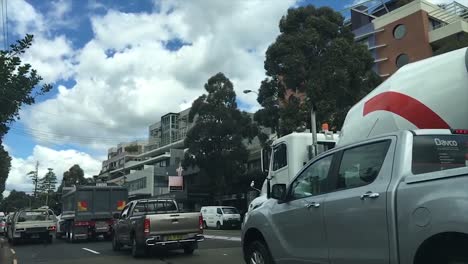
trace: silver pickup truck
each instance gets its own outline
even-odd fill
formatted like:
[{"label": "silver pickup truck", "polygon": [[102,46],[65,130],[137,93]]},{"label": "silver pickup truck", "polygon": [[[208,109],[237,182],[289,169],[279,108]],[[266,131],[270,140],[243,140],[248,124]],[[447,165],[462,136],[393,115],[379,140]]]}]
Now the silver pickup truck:
[{"label": "silver pickup truck", "polygon": [[131,246],[133,257],[139,257],[144,256],[153,248],[178,249],[183,249],[186,254],[192,254],[198,245],[197,243],[204,240],[203,233],[203,218],[199,212],[193,213],[183,213],[179,211],[177,204],[174,200],[148,199],[131,201],[122,211],[119,217],[115,222],[113,229],[114,230],[112,244],[113,250],[118,251],[124,245]]},{"label": "silver pickup truck", "polygon": [[312,263],[359,264],[383,264],[396,263],[431,264],[468,263],[468,130],[406,130],[383,135],[357,143],[336,148],[322,154],[311,161],[302,169],[289,185],[276,184],[271,187],[271,198],[247,215],[242,229],[242,244],[245,261],[252,264]]}]

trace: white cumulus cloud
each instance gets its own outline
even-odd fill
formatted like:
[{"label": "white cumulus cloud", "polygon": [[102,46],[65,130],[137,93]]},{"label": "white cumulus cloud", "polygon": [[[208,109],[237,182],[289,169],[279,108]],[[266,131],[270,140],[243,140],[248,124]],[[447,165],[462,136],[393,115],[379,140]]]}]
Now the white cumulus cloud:
[{"label": "white cumulus cloud", "polygon": [[45,147],[44,146],[36,145],[33,150],[32,154],[26,158],[19,158],[12,156],[11,169],[6,184],[7,192],[13,190],[30,192],[34,189],[31,181],[27,175],[29,171],[35,171],[36,161],[39,161],[39,176],[42,177],[46,174],[48,168],[53,168],[58,180],[57,188],[60,183],[64,172],[77,163],[82,168],[85,174],[85,177],[90,177],[99,173],[101,166],[101,162],[97,159],[89,155],[89,154],[70,149],[71,150],[56,150]]},{"label": "white cumulus cloud", "polygon": [[[255,94],[242,94],[245,89],[257,90],[265,75],[263,65],[265,51],[279,33],[278,23],[289,7],[295,4],[294,0],[256,1],[184,1],[174,0],[158,2],[160,12],[127,13],[115,10],[99,15],[91,15],[93,36],[81,50],[70,50],[69,42],[63,38],[54,42],[60,52],[50,59],[48,52],[34,57],[50,66],[39,67],[52,79],[73,78],[77,83],[71,87],[59,87],[57,95],[53,98],[33,106],[22,112],[22,120],[37,139],[71,142],[102,149],[119,142],[146,136],[148,126],[157,121],[162,114],[189,106],[193,100],[205,92],[203,86],[208,78],[221,71],[234,83],[238,97],[249,111],[258,108]],[[173,49],[174,43],[186,43],[179,49]]]}]

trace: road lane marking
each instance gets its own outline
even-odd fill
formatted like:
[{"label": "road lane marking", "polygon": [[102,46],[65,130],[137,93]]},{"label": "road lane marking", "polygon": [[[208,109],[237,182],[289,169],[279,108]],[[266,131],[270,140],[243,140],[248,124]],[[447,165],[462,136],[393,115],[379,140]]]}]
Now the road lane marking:
[{"label": "road lane marking", "polygon": [[239,237],[232,237],[224,236],[208,235],[204,235],[205,238],[212,239],[224,240],[233,241],[241,241],[241,238]]},{"label": "road lane marking", "polygon": [[16,258],[15,260],[14,258],[13,263],[13,264],[17,264],[18,263]]},{"label": "road lane marking", "polygon": [[10,248],[11,251],[14,256],[16,253],[14,249]]},{"label": "road lane marking", "polygon": [[86,248],[82,248],[82,249],[95,254],[101,254],[99,252]]}]

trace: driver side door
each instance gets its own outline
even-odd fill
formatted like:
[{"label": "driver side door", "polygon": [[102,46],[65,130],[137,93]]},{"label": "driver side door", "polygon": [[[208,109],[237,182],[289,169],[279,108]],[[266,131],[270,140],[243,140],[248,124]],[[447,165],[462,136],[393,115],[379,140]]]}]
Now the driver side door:
[{"label": "driver side door", "polygon": [[328,247],[326,241],[326,237],[324,221],[324,213],[322,204],[329,189],[329,177],[334,157],[335,155],[331,154],[314,162],[300,172],[290,186],[284,202],[279,201],[271,208],[273,227],[278,239],[277,243],[281,248],[277,256],[277,263],[328,263]]}]

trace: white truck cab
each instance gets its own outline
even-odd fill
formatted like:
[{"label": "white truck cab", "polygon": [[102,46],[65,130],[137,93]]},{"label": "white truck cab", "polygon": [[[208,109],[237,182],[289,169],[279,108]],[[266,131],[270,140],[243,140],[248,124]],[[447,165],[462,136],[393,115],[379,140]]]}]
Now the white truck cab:
[{"label": "white truck cab", "polygon": [[[313,158],[312,143],[312,133],[292,133],[274,140],[271,147],[271,153],[267,153],[269,159],[265,160],[262,156],[262,169],[267,165],[268,177],[271,185],[280,183],[287,184],[300,170],[307,162]],[[319,154],[334,147],[339,139],[339,134],[328,131],[317,133],[317,153]],[[256,198],[249,204],[248,211],[261,205],[267,198],[268,184],[266,179],[262,186],[259,196]],[[265,155],[264,150],[261,155]]]}]

